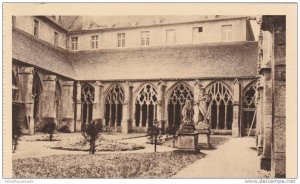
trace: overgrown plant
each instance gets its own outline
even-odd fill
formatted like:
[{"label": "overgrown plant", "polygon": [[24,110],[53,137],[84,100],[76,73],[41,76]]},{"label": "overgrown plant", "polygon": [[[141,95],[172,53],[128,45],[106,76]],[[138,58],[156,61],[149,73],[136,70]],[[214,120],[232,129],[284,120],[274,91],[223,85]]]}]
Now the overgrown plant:
[{"label": "overgrown plant", "polygon": [[90,121],[86,126],[85,131],[82,132],[82,136],[84,137],[84,141],[83,143],[84,145],[89,144],[90,146],[89,153],[91,154],[95,154],[96,150],[96,142],[99,138],[101,135],[100,133],[102,129],[101,130],[101,126],[97,123],[93,121]]},{"label": "overgrown plant", "polygon": [[44,132],[49,134],[49,141],[53,141],[53,135],[56,128],[56,124],[52,121],[51,121],[47,123],[46,123],[43,129],[43,133]]},{"label": "overgrown plant", "polygon": [[12,131],[12,141],[13,153],[15,153],[17,148],[17,146],[19,143],[20,138],[22,135],[21,127],[20,126],[17,122],[13,122]]}]

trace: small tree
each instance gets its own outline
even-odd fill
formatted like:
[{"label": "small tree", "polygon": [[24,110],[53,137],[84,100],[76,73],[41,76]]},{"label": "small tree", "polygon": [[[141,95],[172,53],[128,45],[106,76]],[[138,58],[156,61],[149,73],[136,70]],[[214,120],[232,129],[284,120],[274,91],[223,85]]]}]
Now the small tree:
[{"label": "small tree", "polygon": [[156,152],[157,140],[157,138],[160,132],[159,123],[156,119],[153,126],[152,124],[151,128],[150,126],[147,131],[148,131],[148,135],[150,139],[151,144],[154,144],[154,152]]},{"label": "small tree", "polygon": [[56,128],[56,124],[52,121],[51,121],[47,123],[46,124],[43,129],[43,133],[44,132],[49,134],[49,141],[52,141],[53,139],[53,135]]},{"label": "small tree", "polygon": [[83,144],[85,145],[88,144],[90,145],[89,153],[91,154],[95,154],[96,150],[96,141],[99,139],[101,130],[102,130],[101,126],[97,123],[93,121],[89,122],[91,123],[88,123],[85,129],[86,130],[82,132],[82,136],[83,136],[85,141],[84,142]]},{"label": "small tree", "polygon": [[13,122],[12,131],[12,139],[13,153],[15,153],[16,152],[17,146],[19,142],[19,140],[22,135],[21,127],[20,126],[17,122]]}]

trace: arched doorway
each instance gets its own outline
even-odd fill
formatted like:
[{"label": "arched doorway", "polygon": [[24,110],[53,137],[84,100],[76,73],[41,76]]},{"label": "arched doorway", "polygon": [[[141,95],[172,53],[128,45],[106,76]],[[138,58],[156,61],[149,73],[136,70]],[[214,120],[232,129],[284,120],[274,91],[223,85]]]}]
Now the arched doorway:
[{"label": "arched doorway", "polygon": [[107,126],[117,128],[115,127],[121,126],[122,119],[122,115],[124,99],[124,91],[121,87],[120,85],[115,85],[111,87],[111,88],[108,92],[105,98],[105,125]]},{"label": "arched doorway", "polygon": [[246,88],[243,95],[243,131],[243,135],[248,135],[248,134],[251,128],[251,132],[250,133],[254,134],[256,126],[256,85],[254,84],[252,84]]},{"label": "arched doorway", "polygon": [[181,114],[182,108],[183,108],[186,101],[186,100],[190,100],[193,105],[193,102],[194,96],[191,89],[188,84],[184,83],[178,83],[171,92],[169,96],[168,103],[168,126],[170,127],[174,127],[177,129],[179,128],[182,120],[182,112]]},{"label": "arched doorway", "polygon": [[81,88],[81,117],[82,115],[81,120],[82,118],[81,130],[84,131],[86,127],[86,124],[92,120],[93,112],[93,105],[94,101],[95,91],[94,87],[88,83],[84,83]]},{"label": "arched doorway", "polygon": [[210,106],[211,113],[210,120],[211,129],[216,129],[231,130],[232,128],[233,115],[232,94],[229,88],[223,82],[217,81],[208,87],[206,91],[211,97],[212,98]]},{"label": "arched doorway", "polygon": [[[35,72],[33,76],[32,94],[34,98],[34,107],[33,116],[35,124],[35,131],[41,131],[43,127],[42,126],[40,110],[40,96],[43,90],[43,85],[41,79],[37,73]],[[28,120],[27,120],[27,122],[31,122]],[[29,124],[28,127],[29,129]],[[28,118],[28,114],[27,117]]]},{"label": "arched doorway", "polygon": [[151,127],[157,117],[157,92],[155,88],[151,85],[149,84],[147,84],[143,86],[139,92],[136,99],[136,105],[135,103],[136,109],[135,113],[136,125],[138,127]]}]

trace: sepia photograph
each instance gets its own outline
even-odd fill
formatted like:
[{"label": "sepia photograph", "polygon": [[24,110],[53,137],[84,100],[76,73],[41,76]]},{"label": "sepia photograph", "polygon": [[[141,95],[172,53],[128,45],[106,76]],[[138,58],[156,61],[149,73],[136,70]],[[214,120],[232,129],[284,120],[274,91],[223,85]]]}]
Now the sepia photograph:
[{"label": "sepia photograph", "polygon": [[75,15],[40,13],[38,14],[11,15],[11,57],[9,63],[11,70],[6,72],[6,76],[11,74],[11,98],[6,99],[11,105],[10,135],[4,133],[4,138],[9,139],[12,150],[6,150],[11,156],[12,178],[19,179],[108,178],[154,178],[158,179],[167,178],[217,178],[221,179],[240,178],[266,179],[287,178],[286,103],[286,40],[287,18],[286,14],[220,14],[159,14],[151,15],[137,14],[125,15],[114,13],[110,15],[84,14],[79,12]]}]

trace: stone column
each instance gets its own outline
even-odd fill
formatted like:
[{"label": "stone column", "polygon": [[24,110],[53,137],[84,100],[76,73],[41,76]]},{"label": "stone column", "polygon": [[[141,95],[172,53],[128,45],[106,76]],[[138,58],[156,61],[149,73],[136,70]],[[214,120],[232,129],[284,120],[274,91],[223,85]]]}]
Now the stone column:
[{"label": "stone column", "polygon": [[40,128],[44,127],[49,121],[54,121],[56,124],[57,126],[56,113],[56,103],[55,99],[56,81],[56,76],[54,75],[45,75],[42,77],[43,89],[43,90],[40,97],[40,106],[42,121],[40,125]]},{"label": "stone column", "polygon": [[94,84],[95,90],[95,96],[93,106],[93,112],[92,116],[93,121],[102,125],[103,125],[103,118],[102,107],[103,99],[102,101],[103,86],[101,82],[97,81],[95,85]]},{"label": "stone column", "polygon": [[263,151],[263,144],[264,132],[263,113],[262,105],[263,99],[262,95],[263,93],[263,87],[260,82],[259,84],[258,82],[257,93],[257,97],[256,115],[257,119],[256,117],[257,125],[256,124],[257,137],[257,149],[258,155],[261,155]]},{"label": "stone column", "polygon": [[240,115],[240,108],[241,90],[240,84],[237,78],[234,82],[233,89],[233,114],[232,131],[232,137],[241,137],[241,132]]},{"label": "stone column", "polygon": [[263,138],[263,150],[261,159],[261,163],[260,168],[266,170],[270,170],[271,165],[271,152],[272,132],[272,87],[271,74],[271,70],[269,69],[264,69],[262,73],[263,77],[262,78],[264,82],[263,81],[264,88],[262,96],[263,98],[262,104],[263,114],[263,122],[264,128],[263,126],[264,131]]},{"label": "stone column", "polygon": [[271,176],[278,178],[286,178],[286,101],[285,103],[286,95],[286,55],[285,20],[285,16],[282,16],[274,21],[273,37],[274,37],[273,65],[272,67],[273,89],[273,126],[272,128],[273,132],[272,153],[271,172]]},{"label": "stone column", "polygon": [[162,81],[161,80],[158,84],[158,91],[157,108],[157,121],[159,122],[161,130],[161,134],[165,134],[166,128],[166,121],[164,117],[165,117],[165,94],[166,82]]},{"label": "stone column", "polygon": [[75,130],[76,132],[80,132],[81,130],[81,123],[82,117],[81,113],[82,115],[81,100],[81,86],[79,82],[77,82],[76,87],[76,115],[75,126]]},{"label": "stone column", "polygon": [[73,100],[74,81],[62,81],[61,84],[62,88],[61,95],[61,107],[62,123],[61,127],[65,125],[68,127],[71,132],[74,132],[75,130],[75,120],[77,119],[74,119],[75,109],[75,104]]},{"label": "stone column", "polygon": [[130,133],[132,132],[133,120],[133,88],[132,83],[127,81],[125,86],[124,93],[124,97],[125,97],[123,106],[122,115],[122,120],[121,124],[122,128],[122,133],[126,133],[124,134]]},{"label": "stone column", "polygon": [[34,98],[32,92],[33,78],[33,74],[34,68],[32,67],[21,67],[18,72],[19,78],[19,87],[20,85],[19,92],[19,98],[22,103],[24,103],[25,107],[25,120],[27,124],[27,127],[21,127],[21,129],[23,128],[27,129],[28,127],[28,134],[32,135],[35,131],[34,111]]},{"label": "stone column", "polygon": [[195,124],[198,123],[199,115],[199,107],[198,109],[199,101],[200,89],[202,86],[198,80],[197,79],[194,85],[194,100],[193,104],[194,112],[193,120]]}]

